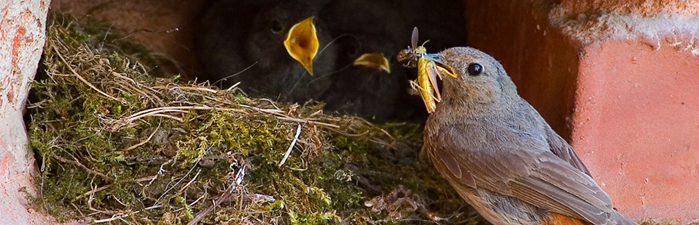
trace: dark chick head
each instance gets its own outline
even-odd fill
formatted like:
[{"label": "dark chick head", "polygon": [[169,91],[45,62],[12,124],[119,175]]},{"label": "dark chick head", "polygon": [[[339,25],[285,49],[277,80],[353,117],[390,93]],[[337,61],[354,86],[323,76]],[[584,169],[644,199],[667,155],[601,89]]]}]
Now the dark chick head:
[{"label": "dark chick head", "polygon": [[336,66],[344,72],[346,70],[354,72],[370,72],[380,74],[391,74],[400,66],[393,61],[394,50],[398,46],[390,41],[391,39],[381,34],[352,33],[346,32],[342,36],[337,38],[336,43],[338,50],[336,61]]},{"label": "dark chick head", "polygon": [[329,73],[333,68],[336,47],[327,44],[331,41],[329,33],[315,15],[321,1],[290,1],[270,0],[248,1],[218,0],[204,9],[200,18],[199,29],[196,36],[202,62],[210,74],[208,78],[225,88],[240,81],[240,87],[249,94],[299,102],[318,98],[329,86],[328,77],[320,75]]},{"label": "dark chick head", "polygon": [[345,0],[334,1],[323,8],[320,13],[321,17],[329,26],[338,48],[336,63],[337,72],[331,76],[333,86],[323,97],[328,109],[350,114],[361,116],[377,121],[381,121],[389,119],[405,119],[422,112],[419,97],[409,95],[408,71],[397,62],[395,55],[400,49],[408,44],[408,40],[404,39],[403,31],[408,29],[395,5],[395,2],[378,0]]},{"label": "dark chick head", "polygon": [[255,79],[261,79],[256,82],[266,93],[279,95],[290,101],[302,101],[316,98],[329,87],[329,81],[326,75],[333,69],[334,59],[336,51],[334,45],[327,45],[330,41],[330,36],[326,28],[316,17],[316,6],[308,4],[302,1],[283,1],[267,5],[255,18],[252,32],[248,40],[248,53],[250,58],[255,59],[260,73]]},{"label": "dark chick head", "polygon": [[474,105],[482,105],[486,106],[509,101],[518,97],[515,86],[499,62],[485,53],[473,48],[465,47],[455,47],[443,51],[439,54],[439,58],[443,66],[452,71],[456,76],[455,78],[448,76],[443,76],[443,88],[442,93],[445,102],[453,102],[459,104]]},{"label": "dark chick head", "polygon": [[[259,59],[259,66],[262,68],[272,68],[281,63],[292,63],[295,59],[302,67],[307,68],[307,72],[312,73],[312,64],[310,64],[317,53],[319,45],[318,46],[317,30],[314,23],[313,18],[316,9],[312,6],[301,2],[287,2],[268,3],[262,6],[263,10],[254,17],[253,27],[254,28],[248,39],[249,40],[248,51],[253,58]],[[290,48],[285,46],[284,42],[295,42],[295,46]],[[293,27],[294,33],[290,33]]]},{"label": "dark chick head", "polygon": [[323,96],[321,100],[327,103],[327,109],[364,117],[378,121],[383,121],[392,115],[395,111],[395,105],[401,91],[407,91],[407,84],[403,85],[400,82],[408,80],[395,74],[403,70],[397,62],[391,62],[393,52],[389,41],[382,36],[378,35],[354,34],[343,36],[336,41],[339,49],[336,64],[338,68],[336,72],[331,75],[332,86]]}]

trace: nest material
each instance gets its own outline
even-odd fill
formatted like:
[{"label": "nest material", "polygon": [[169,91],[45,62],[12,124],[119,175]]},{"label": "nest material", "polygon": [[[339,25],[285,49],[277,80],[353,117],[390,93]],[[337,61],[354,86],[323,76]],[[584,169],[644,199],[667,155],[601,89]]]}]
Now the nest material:
[{"label": "nest material", "polygon": [[478,223],[474,213],[426,161],[416,160],[421,142],[421,124],[392,123],[376,126],[358,117],[330,115],[322,110],[322,103],[288,104],[261,98],[249,98],[234,87],[224,90],[205,84],[180,82],[177,77],[159,78],[151,76],[158,65],[141,62],[155,62],[146,51],[130,51],[124,46],[135,46],[122,39],[111,37],[107,29],[93,24],[80,25],[68,17],[53,15],[40,73],[45,77],[35,82],[28,110],[28,126],[32,147],[37,153],[41,176],[38,184],[41,195],[34,199],[35,205],[63,221],[72,219],[129,224],[344,224],[449,224]]}]

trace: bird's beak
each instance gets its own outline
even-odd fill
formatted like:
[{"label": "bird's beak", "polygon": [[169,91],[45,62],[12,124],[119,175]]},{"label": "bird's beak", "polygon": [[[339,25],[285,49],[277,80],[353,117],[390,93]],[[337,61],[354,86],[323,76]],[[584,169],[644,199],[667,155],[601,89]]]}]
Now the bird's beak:
[{"label": "bird's beak", "polygon": [[362,66],[370,68],[375,68],[381,71],[383,71],[387,73],[390,73],[390,65],[388,59],[380,52],[376,52],[378,53],[367,53],[363,54],[357,58],[355,60],[353,64],[355,66]]},{"label": "bird's beak", "polygon": [[424,57],[434,62],[435,62],[435,67],[434,67],[437,71],[441,79],[445,75],[447,75],[453,78],[457,78],[457,76],[451,68],[445,64],[444,64],[442,60],[440,59],[439,54],[425,54]]},{"label": "bird's beak", "polygon": [[436,63],[436,65],[435,67],[442,78],[445,75],[449,76],[453,78],[457,78],[457,76],[450,67],[440,63]]},{"label": "bird's beak", "polygon": [[290,56],[296,60],[313,76],[313,60],[317,53],[319,44],[315,26],[313,23],[313,17],[309,17],[292,26],[286,36],[284,41],[284,45]]}]

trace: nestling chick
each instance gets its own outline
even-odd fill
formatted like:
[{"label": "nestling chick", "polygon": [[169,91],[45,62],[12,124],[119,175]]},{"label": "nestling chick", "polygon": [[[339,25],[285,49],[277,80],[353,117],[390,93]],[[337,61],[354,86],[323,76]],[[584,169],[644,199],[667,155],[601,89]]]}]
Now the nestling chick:
[{"label": "nestling chick", "polygon": [[322,9],[321,18],[326,21],[336,39],[334,43],[339,49],[336,64],[336,72],[331,75],[332,85],[320,100],[327,103],[327,109],[364,117],[376,122],[409,117],[415,112],[419,112],[419,97],[409,96],[408,71],[395,61],[396,50],[402,47],[401,41],[405,41],[401,36],[406,28],[400,13],[392,1],[355,0],[334,1]]},{"label": "nestling chick", "polygon": [[252,95],[266,97],[295,102],[317,99],[330,85],[330,79],[326,75],[334,69],[336,50],[333,45],[328,45],[331,39],[328,30],[317,17],[317,11],[321,6],[305,1],[247,1],[217,0],[203,11],[200,21],[200,28],[196,37],[200,52],[202,63],[210,75],[208,79],[214,82],[222,83],[225,88],[240,81],[243,90]]}]

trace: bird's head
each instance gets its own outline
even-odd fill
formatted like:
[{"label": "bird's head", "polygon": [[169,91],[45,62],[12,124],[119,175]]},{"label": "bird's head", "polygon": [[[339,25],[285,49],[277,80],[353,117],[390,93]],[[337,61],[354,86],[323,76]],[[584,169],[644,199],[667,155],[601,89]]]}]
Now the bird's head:
[{"label": "bird's head", "polygon": [[351,61],[353,66],[357,66],[361,68],[366,68],[381,73],[391,73],[391,65],[389,59],[392,57],[385,55],[390,53],[394,45],[391,43],[387,43],[389,39],[382,35],[360,35],[352,35],[349,39],[353,42],[346,42],[341,43],[347,51],[348,61]]},{"label": "bird's head", "polygon": [[508,100],[517,95],[515,86],[499,62],[492,57],[485,53],[476,49],[467,47],[454,47],[440,52],[436,61],[438,62],[437,66],[445,68],[453,72],[453,76],[443,76],[443,82],[442,93],[444,102],[457,102],[461,104],[475,105],[489,105]]},{"label": "bird's head", "polygon": [[294,61],[302,66],[311,75],[314,73],[313,62],[319,52],[320,43],[317,26],[313,16],[317,13],[314,7],[302,1],[290,1],[279,3],[274,2],[264,7],[267,7],[256,16],[252,30],[253,31],[249,38],[249,49],[251,56],[254,60],[259,60],[259,67],[268,68],[279,67],[278,64],[283,63],[290,63]]}]

